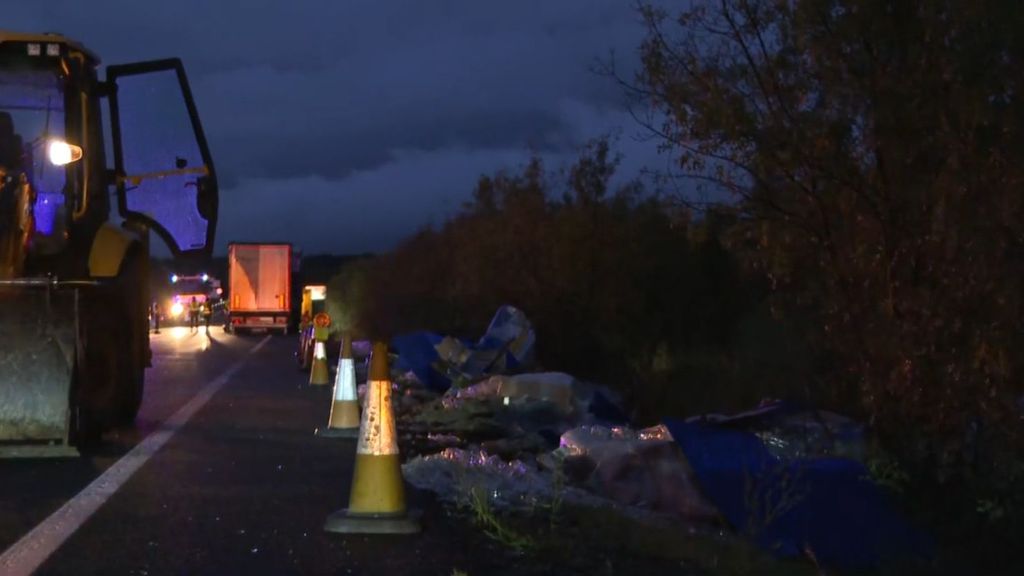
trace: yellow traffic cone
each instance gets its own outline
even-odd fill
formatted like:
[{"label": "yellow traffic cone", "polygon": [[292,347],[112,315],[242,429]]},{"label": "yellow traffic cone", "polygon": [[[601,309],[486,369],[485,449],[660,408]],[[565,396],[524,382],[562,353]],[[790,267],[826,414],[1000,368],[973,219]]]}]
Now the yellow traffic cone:
[{"label": "yellow traffic cone", "polygon": [[387,344],[377,341],[373,347],[367,390],[367,396],[362,416],[349,503],[349,507],[332,514],[326,520],[324,528],[328,532],[406,534],[420,532],[419,522],[410,515],[406,507],[397,440],[396,427],[391,398],[392,394],[387,357]]},{"label": "yellow traffic cone", "polygon": [[[329,385],[330,381],[329,369],[328,367],[325,343],[328,338],[329,334],[328,328],[329,324],[329,320],[325,323],[321,322],[316,325],[314,329],[315,344],[309,384],[315,386]],[[317,316],[327,316],[322,313]]]},{"label": "yellow traffic cone", "polygon": [[329,384],[330,379],[325,346],[325,343],[321,341],[316,341],[314,351],[313,363],[311,371],[309,385],[320,386]]},{"label": "yellow traffic cone", "polygon": [[340,356],[334,384],[334,399],[330,412],[328,426],[317,430],[317,435],[327,437],[357,438],[359,433],[360,419],[360,412],[356,384],[355,366],[353,357],[351,336],[346,332],[343,336]]}]

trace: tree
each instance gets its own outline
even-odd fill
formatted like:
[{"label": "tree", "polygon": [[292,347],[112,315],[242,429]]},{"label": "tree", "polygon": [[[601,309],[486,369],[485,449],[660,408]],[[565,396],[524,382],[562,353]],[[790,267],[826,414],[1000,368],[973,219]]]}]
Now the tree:
[{"label": "tree", "polygon": [[939,473],[941,479],[972,480],[974,488],[1007,494],[1020,475],[1024,441],[1020,406],[1023,357],[1019,353],[1024,325],[1024,199],[1020,158],[1024,157],[1021,91],[1024,65],[1024,4],[1011,0],[910,2],[859,0],[712,0],[691,3],[670,21],[668,13],[649,5],[640,6],[649,33],[641,47],[643,65],[634,87],[644,111],[640,118],[677,154],[679,169],[688,177],[732,192],[742,214],[744,248],[750,264],[764,273],[792,309],[811,311],[817,320],[814,334],[840,361],[826,381],[852,386],[880,437],[923,473]]}]

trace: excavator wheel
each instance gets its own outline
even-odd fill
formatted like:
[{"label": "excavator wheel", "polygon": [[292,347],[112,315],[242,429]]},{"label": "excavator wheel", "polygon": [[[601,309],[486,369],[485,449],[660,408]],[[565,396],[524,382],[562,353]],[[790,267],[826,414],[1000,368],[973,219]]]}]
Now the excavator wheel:
[{"label": "excavator wheel", "polygon": [[118,325],[123,327],[120,332],[121,345],[118,356],[121,389],[114,420],[114,424],[124,426],[133,424],[140,408],[143,398],[145,370],[148,358],[149,344],[146,311],[146,301],[141,287],[146,286],[145,269],[142,254],[130,252],[119,276],[118,289],[120,293],[118,300],[119,305],[113,312],[121,317],[117,319]]},{"label": "excavator wheel", "polygon": [[82,369],[77,373],[81,383],[77,388],[75,412],[87,441],[91,441],[96,429],[104,430],[116,426],[127,426],[133,423],[141,405],[144,381],[145,351],[148,346],[148,331],[145,324],[143,295],[140,288],[145,285],[141,275],[143,268],[142,256],[130,250],[117,276],[108,285],[83,296],[81,309],[83,350]]},{"label": "excavator wheel", "polygon": [[[100,418],[88,403],[78,402],[70,409],[69,420],[69,440],[81,454],[88,455],[96,452],[101,440],[103,428]],[[90,374],[84,357],[76,359],[73,369],[72,384],[72,394],[80,394],[80,386]]]}]

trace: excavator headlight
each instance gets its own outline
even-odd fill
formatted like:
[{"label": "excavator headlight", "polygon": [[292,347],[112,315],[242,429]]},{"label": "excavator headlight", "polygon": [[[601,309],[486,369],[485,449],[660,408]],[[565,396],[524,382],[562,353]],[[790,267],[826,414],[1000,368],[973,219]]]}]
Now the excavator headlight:
[{"label": "excavator headlight", "polygon": [[48,157],[51,163],[56,166],[62,166],[80,160],[83,154],[82,149],[78,146],[58,140],[50,140],[48,147]]}]

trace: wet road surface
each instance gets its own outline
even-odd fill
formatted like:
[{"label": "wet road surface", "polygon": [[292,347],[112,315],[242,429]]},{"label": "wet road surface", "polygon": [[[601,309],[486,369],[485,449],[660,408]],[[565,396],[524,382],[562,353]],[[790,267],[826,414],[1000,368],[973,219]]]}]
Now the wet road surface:
[{"label": "wet road surface", "polygon": [[[331,387],[310,388],[293,361],[294,337],[232,336],[214,328],[210,336],[191,334],[187,328],[169,328],[153,338],[154,366],[148,370],[145,399],[135,428],[108,432],[101,453],[76,459],[0,460],[0,551],[0,574],[25,573],[24,565],[3,563],[36,553],[39,574],[221,575],[242,574],[451,574],[457,569],[473,574],[517,573],[507,554],[463,520],[449,517],[425,494],[407,488],[410,505],[424,510],[424,533],[412,536],[332,535],[321,530],[325,516],[347,504],[356,442],[315,437],[313,431],[327,422]],[[102,475],[116,480],[101,486],[89,485]],[[75,521],[91,505],[95,512]],[[62,529],[67,538],[55,536]]]}]

